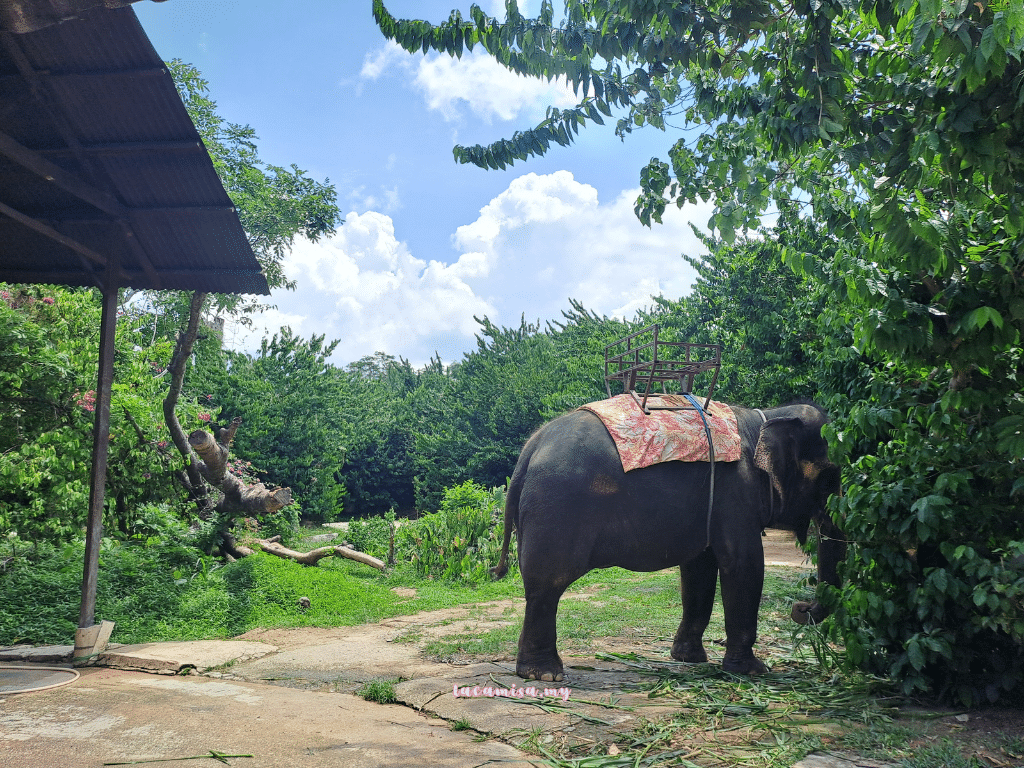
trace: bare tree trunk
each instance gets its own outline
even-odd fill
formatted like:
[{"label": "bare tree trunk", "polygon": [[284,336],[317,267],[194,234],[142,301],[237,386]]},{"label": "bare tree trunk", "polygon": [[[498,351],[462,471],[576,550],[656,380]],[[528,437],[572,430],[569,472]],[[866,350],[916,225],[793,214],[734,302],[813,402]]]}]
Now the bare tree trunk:
[{"label": "bare tree trunk", "polygon": [[200,516],[208,520],[212,512],[209,496],[197,463],[197,458],[191,449],[183,429],[178,421],[175,411],[183,384],[187,362],[192,353],[198,334],[202,308],[208,294],[196,290],[191,297],[188,322],[185,332],[179,334],[168,369],[171,376],[169,390],[163,402],[164,419],[173,443],[186,462],[184,471],[177,473],[177,477],[198,507]]},{"label": "bare tree trunk", "polygon": [[[187,328],[179,335],[168,369],[171,375],[170,386],[163,403],[164,418],[173,443],[185,461],[185,469],[177,476],[198,506],[200,516],[207,520],[215,515],[226,523],[222,532],[222,550],[235,557],[253,553],[251,549],[238,545],[229,530],[232,518],[274,513],[293,502],[288,488],[268,488],[260,482],[249,487],[227,470],[231,443],[241,421],[236,418],[229,428],[220,430],[216,438],[205,430],[197,430],[186,436],[176,415],[176,408],[182,390],[187,364],[199,334],[202,309],[208,294],[197,291],[191,295]],[[209,487],[219,489],[223,495],[215,505],[210,496]]]}]

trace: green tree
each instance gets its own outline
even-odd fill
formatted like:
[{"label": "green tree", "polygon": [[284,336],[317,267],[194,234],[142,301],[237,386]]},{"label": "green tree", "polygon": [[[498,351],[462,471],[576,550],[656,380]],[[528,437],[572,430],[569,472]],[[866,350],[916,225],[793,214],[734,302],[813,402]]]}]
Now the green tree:
[{"label": "green tree", "polygon": [[89,292],[49,293],[37,287],[0,284],[0,400],[4,418],[0,418],[0,534],[15,533],[31,541],[62,541],[71,536],[83,519],[87,507],[91,417],[85,407],[94,407],[85,384],[83,346],[93,334],[85,326],[92,314]]},{"label": "green tree", "polygon": [[[781,215],[776,225],[731,243],[701,235],[710,252],[702,257],[685,257],[699,274],[690,294],[676,301],[657,297],[644,322],[659,322],[665,339],[722,345],[722,366],[714,395],[716,399],[751,406],[777,405],[818,395],[817,367],[822,336],[818,321],[830,294],[820,282],[796,273],[784,264],[785,255],[792,252],[817,254],[821,261],[828,263],[835,244],[815,229],[813,222],[791,215]],[[827,333],[829,345],[836,341],[835,333]]]},{"label": "green tree", "polygon": [[580,301],[570,299],[571,310],[562,311],[562,320],[548,321],[547,333],[552,340],[559,361],[558,368],[550,372],[557,389],[542,399],[544,406],[543,412],[546,418],[553,418],[567,411],[607,397],[604,367],[605,347],[641,328],[643,324],[638,320],[631,322],[600,315],[584,307]]},{"label": "green tree", "polygon": [[482,329],[477,336],[477,348],[451,369],[449,386],[439,393],[431,411],[425,413],[416,436],[416,480],[417,506],[421,509],[436,509],[446,488],[471,480],[487,487],[503,486],[513,470],[521,449],[529,436],[545,419],[544,400],[557,389],[560,363],[552,338],[540,331],[539,326],[522,320],[518,328],[498,327],[486,318],[478,319]]},{"label": "green tree", "polygon": [[383,32],[409,50],[439,49],[455,55],[478,44],[511,70],[530,76],[566,78],[581,96],[577,108],[550,111],[540,125],[485,147],[455,147],[456,160],[497,168],[571,142],[581,126],[616,114],[619,135],[646,126],[683,129],[663,160],[655,158],[642,169],[637,214],[646,223],[658,221],[667,205],[713,199],[713,224],[728,244],[774,205],[798,205],[838,242],[826,259],[795,247],[784,255],[795,272],[821,282],[836,300],[825,310],[820,328],[835,334],[819,348],[820,381],[836,419],[831,440],[835,457],[846,461],[849,492],[832,506],[852,541],[838,618],[852,662],[901,681],[907,692],[931,691],[969,702],[993,700],[1024,687],[1024,553],[1017,513],[1024,484],[1024,407],[1020,397],[1024,246],[1024,123],[1021,99],[1024,6],[1008,0],[814,0],[687,3],[567,0],[564,19],[555,25],[551,2],[543,2],[538,18],[524,18],[510,1],[505,22],[490,18],[474,5],[469,22],[455,12],[444,25],[397,21],[375,0],[374,14]]},{"label": "green tree", "polygon": [[421,372],[414,371],[408,361],[378,352],[345,366],[346,381],[353,395],[348,416],[351,430],[348,459],[344,473],[348,496],[346,509],[348,514],[361,517],[381,515],[392,509],[403,515],[413,514],[416,508],[414,455],[415,447],[414,433],[421,414],[417,403],[422,403],[428,381],[436,382],[438,374],[443,380],[444,372],[440,361],[433,361]]},{"label": "green tree", "polygon": [[[323,335],[302,340],[285,327],[269,341],[264,339],[258,354],[228,353],[228,367],[219,378],[206,380],[211,391],[205,396],[211,412],[218,409],[223,424],[240,417],[245,428],[235,432],[235,455],[255,466],[261,479],[289,485],[305,516],[321,521],[335,520],[342,510],[345,487],[340,479],[349,435],[347,416],[352,410],[348,384],[341,372],[327,361],[338,342],[325,343]],[[242,468],[235,468],[236,477]]]},{"label": "green tree", "polygon": [[[70,289],[54,286],[0,286],[0,384],[5,416],[0,432],[0,531],[13,531],[33,541],[63,542],[77,535],[86,517],[92,437],[100,309],[100,295],[91,289]],[[172,459],[164,434],[159,402],[166,387],[162,365],[171,343],[152,339],[145,323],[147,315],[123,303],[118,313],[106,502],[104,525],[112,535],[134,536],[141,504],[167,503],[180,509]],[[191,424],[200,425],[195,406],[182,409],[181,418]]]}]

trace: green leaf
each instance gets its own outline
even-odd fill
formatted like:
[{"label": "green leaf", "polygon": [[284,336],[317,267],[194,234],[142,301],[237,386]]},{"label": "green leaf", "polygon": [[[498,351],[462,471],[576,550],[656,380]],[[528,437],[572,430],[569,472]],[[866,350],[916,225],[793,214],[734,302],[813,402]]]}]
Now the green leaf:
[{"label": "green leaf", "polygon": [[984,306],[973,310],[964,317],[961,322],[961,327],[967,330],[980,330],[990,323],[996,327],[1002,329],[1004,322],[1002,315],[994,308],[988,306]]}]

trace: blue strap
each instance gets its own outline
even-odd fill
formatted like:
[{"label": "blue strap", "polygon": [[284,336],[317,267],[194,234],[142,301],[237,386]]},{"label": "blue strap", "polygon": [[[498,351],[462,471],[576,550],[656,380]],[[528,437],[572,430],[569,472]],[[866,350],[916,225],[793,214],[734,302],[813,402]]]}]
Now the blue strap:
[{"label": "blue strap", "polygon": [[701,417],[707,438],[709,448],[710,478],[709,498],[707,520],[706,524],[707,542],[708,547],[711,543],[711,521],[714,496],[715,474],[715,465],[713,441],[711,431],[704,410],[697,399],[688,393],[683,394]]}]

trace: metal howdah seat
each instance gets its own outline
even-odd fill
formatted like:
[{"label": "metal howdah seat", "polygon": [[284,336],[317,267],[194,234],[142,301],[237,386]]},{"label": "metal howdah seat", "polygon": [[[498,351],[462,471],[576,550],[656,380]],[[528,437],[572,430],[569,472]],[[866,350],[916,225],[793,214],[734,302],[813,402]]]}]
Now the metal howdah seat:
[{"label": "metal howdah seat", "polygon": [[[612,382],[622,382],[623,393],[631,394],[646,415],[653,410],[694,410],[696,403],[686,396],[692,394],[695,381],[701,376],[701,383],[710,377],[703,405],[705,411],[710,402],[721,366],[721,345],[666,341],[659,339],[659,324],[652,324],[605,347],[605,378],[608,397],[612,397]],[[669,382],[675,384],[678,392],[672,393],[666,391]],[[660,385],[660,392],[655,392],[656,385]]]}]

